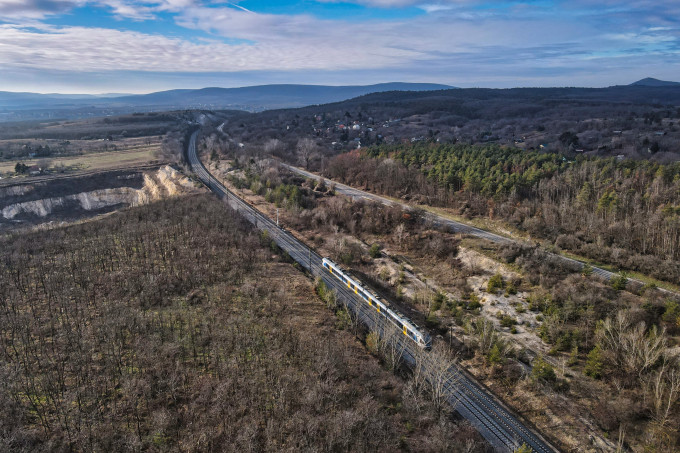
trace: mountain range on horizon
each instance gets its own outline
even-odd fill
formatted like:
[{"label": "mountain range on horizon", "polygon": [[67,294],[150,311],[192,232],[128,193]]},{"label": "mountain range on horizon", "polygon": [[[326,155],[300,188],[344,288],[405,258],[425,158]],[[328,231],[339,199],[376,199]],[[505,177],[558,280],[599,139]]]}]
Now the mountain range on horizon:
[{"label": "mountain range on horizon", "polygon": [[134,106],[149,106],[187,108],[237,108],[252,107],[247,110],[261,110],[261,105],[266,105],[270,108],[283,107],[291,107],[336,102],[371,93],[391,91],[428,91],[454,89],[452,86],[440,84],[392,82],[372,85],[348,86],[281,84],[262,85],[232,88],[210,87],[198,89],[177,89],[141,94],[102,95],[60,94],[56,93],[44,94],[25,92],[0,92],[0,109],[25,109],[49,107],[79,107],[84,105],[113,107]]},{"label": "mountain range on horizon", "polygon": [[640,86],[661,87],[676,86],[680,86],[680,82],[666,81],[661,80],[649,77],[642,79],[631,84],[631,86]]},{"label": "mountain range on horizon", "polygon": [[243,110],[252,112],[283,108],[292,108],[338,102],[376,93],[401,92],[414,92],[484,90],[499,93],[518,90],[574,91],[597,92],[604,90],[631,90],[662,89],[680,87],[680,82],[663,81],[653,78],[644,78],[628,85],[599,88],[528,88],[494,89],[479,88],[463,89],[443,84],[394,82],[370,85],[348,86],[285,84],[262,85],[233,88],[210,87],[198,89],[176,89],[143,94],[104,94],[100,95],[16,92],[0,91],[0,121],[9,121],[29,119],[63,119],[147,111],[175,110],[180,109]]}]

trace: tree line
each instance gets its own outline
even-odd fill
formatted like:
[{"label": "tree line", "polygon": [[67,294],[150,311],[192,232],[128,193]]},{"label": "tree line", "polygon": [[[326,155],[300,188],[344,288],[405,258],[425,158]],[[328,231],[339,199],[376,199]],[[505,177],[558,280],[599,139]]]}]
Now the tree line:
[{"label": "tree line", "polygon": [[375,191],[424,203],[456,208],[463,215],[500,219],[538,238],[548,239],[560,248],[627,269],[643,272],[667,281],[680,281],[680,163],[665,165],[653,162],[580,157],[571,160],[557,154],[531,152],[494,145],[477,146],[465,145],[415,144],[417,145],[378,146],[337,156],[327,166],[327,174],[346,183],[363,186]]}]

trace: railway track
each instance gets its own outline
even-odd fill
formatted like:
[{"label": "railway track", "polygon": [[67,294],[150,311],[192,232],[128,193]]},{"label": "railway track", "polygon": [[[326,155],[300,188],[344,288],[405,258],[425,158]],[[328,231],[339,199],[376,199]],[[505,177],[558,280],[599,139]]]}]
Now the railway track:
[{"label": "railway track", "polygon": [[[398,350],[402,352],[404,360],[412,367],[419,367],[426,379],[433,380],[437,379],[442,384],[448,399],[458,413],[470,422],[493,447],[497,452],[512,452],[524,443],[538,453],[550,453],[558,451],[539,435],[530,429],[508,410],[489,392],[483,388],[464,370],[455,364],[446,368],[443,375],[436,372],[438,365],[431,356],[405,337],[397,335],[393,337]],[[191,135],[188,147],[187,156],[190,165],[195,173],[208,188],[259,229],[268,232],[271,238],[297,262],[311,274],[320,277],[328,287],[335,290],[339,300],[352,310],[357,320],[369,328],[378,332],[383,336],[391,325],[369,308],[367,304],[338,280],[329,274],[322,265],[322,257],[291,234],[278,227],[275,222],[255,209],[221,184],[209,173],[196,154],[196,142],[198,131]]]}]

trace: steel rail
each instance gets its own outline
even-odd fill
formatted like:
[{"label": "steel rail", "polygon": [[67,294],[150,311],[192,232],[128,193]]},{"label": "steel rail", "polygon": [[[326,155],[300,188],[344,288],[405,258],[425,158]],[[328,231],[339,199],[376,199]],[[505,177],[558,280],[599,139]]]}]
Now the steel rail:
[{"label": "steel rail", "polygon": [[[322,265],[322,257],[291,234],[279,227],[276,223],[243,200],[220,183],[206,168],[196,154],[196,142],[198,131],[191,136],[187,152],[187,157],[192,170],[208,188],[259,229],[268,232],[271,238],[297,262],[311,274],[320,277],[328,287],[333,289],[342,303],[352,310],[357,320],[369,328],[376,330],[384,339],[387,330],[391,325],[374,311],[339,280],[328,273]],[[484,389],[466,372],[459,365],[454,364],[445,371],[447,375],[444,381],[439,383],[447,392],[448,400],[457,412],[471,423],[493,447],[497,451],[504,452],[513,451],[524,443],[538,453],[550,453],[558,451],[541,437],[523,424]],[[396,335],[392,339],[408,365],[413,368],[418,367],[428,381],[435,381],[440,378],[435,374],[436,365],[429,354],[404,337]]]}]

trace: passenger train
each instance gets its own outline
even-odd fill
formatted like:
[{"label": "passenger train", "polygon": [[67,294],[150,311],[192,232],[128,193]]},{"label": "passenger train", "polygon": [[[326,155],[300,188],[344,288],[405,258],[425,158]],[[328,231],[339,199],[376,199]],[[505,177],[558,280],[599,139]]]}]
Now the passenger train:
[{"label": "passenger train", "polygon": [[398,328],[407,337],[415,342],[420,347],[427,350],[431,349],[431,337],[426,333],[422,333],[417,325],[409,319],[394,309],[389,307],[389,304],[383,301],[375,294],[363,286],[360,281],[343,270],[336,264],[327,258],[323,258],[322,263],[324,268],[330,273],[358,295],[373,308],[375,308],[376,312],[385,318]]}]

